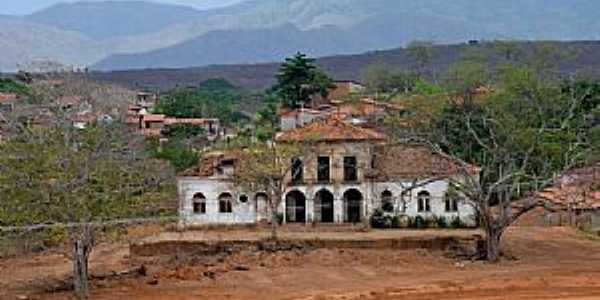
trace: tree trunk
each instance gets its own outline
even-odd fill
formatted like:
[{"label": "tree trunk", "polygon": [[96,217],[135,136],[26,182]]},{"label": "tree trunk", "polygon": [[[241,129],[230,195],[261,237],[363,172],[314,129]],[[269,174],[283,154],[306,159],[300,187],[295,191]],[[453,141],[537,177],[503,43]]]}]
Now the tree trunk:
[{"label": "tree trunk", "polygon": [[88,271],[89,255],[93,246],[93,242],[91,229],[86,228],[81,235],[78,236],[74,243],[73,268],[74,275],[73,278],[74,282],[73,283],[75,293],[78,298],[82,300],[88,299],[89,295],[89,288],[88,281],[89,275]]},{"label": "tree trunk", "polygon": [[499,261],[501,252],[501,242],[502,230],[496,229],[489,225],[486,229],[486,259],[490,262],[495,263]]},{"label": "tree trunk", "polygon": [[277,229],[278,231],[278,225],[279,220],[277,214],[277,209],[272,206],[271,207],[271,239],[273,240],[277,240],[278,238]]}]

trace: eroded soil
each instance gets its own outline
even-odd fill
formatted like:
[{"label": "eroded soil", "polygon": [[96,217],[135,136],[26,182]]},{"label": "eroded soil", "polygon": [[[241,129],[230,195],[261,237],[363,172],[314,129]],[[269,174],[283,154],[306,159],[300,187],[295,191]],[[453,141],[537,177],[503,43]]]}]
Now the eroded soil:
[{"label": "eroded soil", "polygon": [[[342,299],[485,299],[545,299],[600,300],[600,239],[590,239],[571,229],[556,228],[514,227],[507,233],[507,258],[496,266],[476,261],[464,261],[449,257],[441,251],[372,249],[367,250],[323,249],[316,250],[302,249],[275,253],[252,251],[206,257],[188,257],[175,255],[171,257],[131,258],[126,244],[101,245],[94,253],[92,259],[92,273],[97,274],[108,274],[113,271],[120,271],[144,264],[147,270],[145,276],[137,274],[94,281],[91,299],[140,299],[144,300],[167,299],[313,299],[317,300]],[[44,292],[51,280],[64,279],[70,269],[70,261],[61,254],[45,254],[0,260],[0,299],[72,299],[69,292]]]}]

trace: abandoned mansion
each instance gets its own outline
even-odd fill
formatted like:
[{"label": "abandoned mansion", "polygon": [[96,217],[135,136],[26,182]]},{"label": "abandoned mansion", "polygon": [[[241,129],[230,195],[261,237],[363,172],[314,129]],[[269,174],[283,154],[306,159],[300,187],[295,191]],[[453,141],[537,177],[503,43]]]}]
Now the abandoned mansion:
[{"label": "abandoned mansion", "polygon": [[[278,203],[277,212],[284,223],[357,223],[367,220],[376,210],[395,215],[426,218],[441,217],[448,219],[459,218],[465,224],[475,224],[475,211],[471,203],[451,188],[450,180],[464,180],[464,176],[477,176],[477,167],[465,172],[450,160],[424,147],[389,145],[385,135],[358,119],[356,114],[352,116],[338,113],[324,113],[321,118],[313,118],[307,123],[300,110],[295,112],[295,119],[302,123],[297,126],[290,126],[278,134],[275,143],[302,143],[308,141],[317,145],[316,150],[290,161],[291,176],[286,180],[286,190],[280,201],[268,201],[268,195],[260,191],[245,190],[234,182],[233,176],[239,160],[244,158],[234,152],[216,152],[205,154],[198,166],[184,172],[178,178],[179,200],[179,212],[183,226],[226,225],[236,225],[269,222],[272,214],[269,203]],[[374,108],[368,110],[371,117],[376,110],[374,101],[357,104]],[[282,122],[291,122],[282,118]]]}]

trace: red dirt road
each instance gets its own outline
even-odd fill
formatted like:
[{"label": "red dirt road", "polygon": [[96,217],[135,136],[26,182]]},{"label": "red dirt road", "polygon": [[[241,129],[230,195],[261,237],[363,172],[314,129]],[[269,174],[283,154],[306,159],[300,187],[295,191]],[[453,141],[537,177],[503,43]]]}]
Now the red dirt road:
[{"label": "red dirt road", "polygon": [[[257,299],[321,300],[346,299],[409,299],[413,300],[440,299],[498,300],[503,299],[543,299],[600,300],[600,239],[590,239],[570,229],[514,227],[507,235],[507,253],[515,258],[495,265],[478,262],[464,262],[444,257],[443,252],[418,251],[321,249],[312,251],[294,251],[279,253],[247,252],[218,257],[203,258],[155,259],[148,261],[130,259],[124,245],[103,246],[94,254],[92,267],[94,274],[122,269],[141,263],[147,263],[149,273],[144,277],[129,277],[118,280],[95,281],[91,299],[138,299],[147,300],[170,299]],[[19,295],[26,295],[33,299],[71,299],[68,293],[49,294],[22,287],[28,280],[34,281],[66,274],[70,268],[67,259],[46,255],[0,261],[0,299],[15,299]]]}]

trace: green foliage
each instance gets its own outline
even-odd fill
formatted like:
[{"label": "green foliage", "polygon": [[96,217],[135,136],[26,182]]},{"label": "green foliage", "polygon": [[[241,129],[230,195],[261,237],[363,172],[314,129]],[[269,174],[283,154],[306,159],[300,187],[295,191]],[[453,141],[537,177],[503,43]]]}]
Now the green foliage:
[{"label": "green foliage", "polygon": [[414,218],[414,228],[421,229],[422,229],[426,228],[427,224],[427,222],[423,217],[419,215]]},{"label": "green foliage", "polygon": [[239,111],[238,107],[248,95],[237,89],[224,79],[212,79],[201,83],[197,88],[185,88],[177,89],[162,98],[156,107],[155,112],[169,116],[183,118],[216,118],[226,123],[233,124],[247,121],[247,117]]},{"label": "green foliage", "polygon": [[427,96],[443,94],[444,90],[441,86],[434,84],[430,83],[423,79],[419,79],[415,81],[414,86],[412,89],[413,93],[419,95],[427,95]]},{"label": "green foliage", "polygon": [[27,96],[31,95],[31,90],[27,85],[17,81],[7,78],[0,78],[0,92],[5,93],[14,93],[20,96]]},{"label": "green foliage", "polygon": [[488,66],[484,63],[476,61],[460,61],[450,66],[444,78],[444,84],[447,91],[454,94],[459,94],[465,97],[472,95],[477,88],[487,85],[490,81],[491,77]]},{"label": "green foliage", "polygon": [[178,172],[183,171],[197,165],[199,161],[199,156],[197,152],[191,146],[187,145],[180,139],[172,139],[163,145],[156,147],[155,154],[156,158],[165,160],[169,161],[172,167]]},{"label": "green foliage", "polygon": [[368,66],[364,71],[362,75],[362,81],[366,86],[368,91],[372,92],[391,93],[399,92],[406,93],[414,91],[419,81],[421,81],[419,77],[416,73],[406,72],[394,69],[382,63],[376,63]]},{"label": "green foliage", "polygon": [[178,139],[187,139],[191,138],[196,137],[204,133],[204,128],[190,124],[172,124],[174,125],[169,125],[166,134],[167,137]]},{"label": "green foliage", "polygon": [[90,127],[84,130],[74,130],[69,127],[58,126],[31,132],[24,132],[16,137],[0,144],[0,193],[2,197],[0,204],[0,226],[63,222],[83,222],[153,215],[163,212],[168,195],[172,190],[171,174],[155,161],[149,160],[145,152],[138,147],[134,139],[126,135],[124,129],[116,126],[100,127]]},{"label": "green foliage", "polygon": [[257,112],[254,123],[255,127],[255,136],[261,141],[266,141],[272,139],[275,135],[278,129],[279,125],[279,118],[277,113],[280,105],[282,101],[275,95],[271,94],[267,94],[263,99],[262,109]]},{"label": "green foliage", "polygon": [[314,64],[315,60],[306,56],[306,55],[298,52],[295,56],[286,59],[284,63],[280,66],[279,72],[276,76],[277,82],[271,89],[283,102],[282,104],[287,107],[297,107],[310,101],[310,97],[316,94],[326,97],[333,86],[332,80],[321,70]]}]

